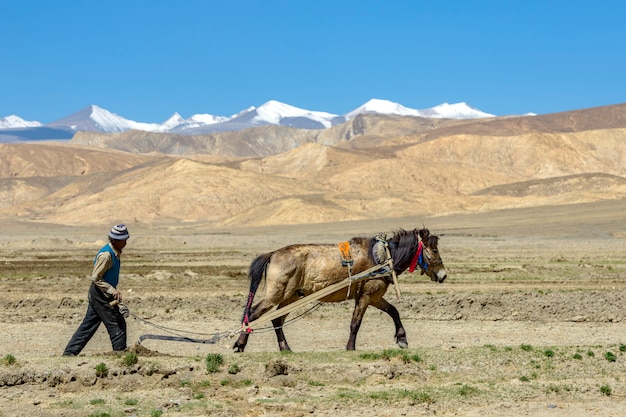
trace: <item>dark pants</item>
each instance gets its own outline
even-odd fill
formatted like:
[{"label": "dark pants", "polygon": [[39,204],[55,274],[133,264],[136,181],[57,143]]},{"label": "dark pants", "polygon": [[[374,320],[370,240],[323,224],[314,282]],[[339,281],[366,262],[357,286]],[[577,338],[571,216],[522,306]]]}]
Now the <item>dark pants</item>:
[{"label": "dark pants", "polygon": [[112,299],[105,297],[107,296],[92,283],[88,295],[89,302],[86,314],[83,321],[66,346],[63,354],[72,356],[79,354],[96,332],[102,322],[104,323],[111,341],[113,351],[122,351],[126,349],[126,341],[127,337],[125,320],[117,306],[112,307],[109,303]]}]

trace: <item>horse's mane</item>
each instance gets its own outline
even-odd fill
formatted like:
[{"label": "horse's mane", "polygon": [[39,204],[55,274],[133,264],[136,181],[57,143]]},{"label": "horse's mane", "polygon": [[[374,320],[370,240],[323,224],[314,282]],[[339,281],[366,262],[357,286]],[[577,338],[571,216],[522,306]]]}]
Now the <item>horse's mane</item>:
[{"label": "horse's mane", "polygon": [[[394,261],[394,268],[397,273],[401,273],[408,268],[417,250],[419,242],[418,233],[417,229],[409,231],[402,229],[397,229],[391,236],[386,239],[388,243],[390,254]],[[373,248],[378,241],[377,237],[370,238],[368,255],[373,259]],[[431,236],[428,238],[435,238],[435,243],[438,238],[435,236]],[[429,234],[426,228],[419,232],[426,231],[426,234]]]},{"label": "horse's mane", "polygon": [[439,237],[434,235],[430,235],[425,239],[423,239],[424,245],[431,248],[437,248],[438,244]]}]

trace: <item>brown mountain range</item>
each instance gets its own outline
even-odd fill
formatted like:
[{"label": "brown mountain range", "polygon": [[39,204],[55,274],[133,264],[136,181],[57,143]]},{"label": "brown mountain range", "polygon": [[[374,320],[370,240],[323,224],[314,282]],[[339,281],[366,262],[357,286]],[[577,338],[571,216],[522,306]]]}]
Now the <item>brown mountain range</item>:
[{"label": "brown mountain range", "polygon": [[178,226],[203,224],[212,227],[257,226],[329,222],[484,211],[529,207],[569,205],[610,200],[626,206],[626,104],[544,115],[473,120],[446,120],[396,116],[362,115],[342,125],[324,130],[302,130],[273,126],[201,136],[187,136],[133,131],[115,134],[78,133],[70,142],[0,144],[0,219],[29,223],[38,222],[88,225],[124,221],[137,224]]}]

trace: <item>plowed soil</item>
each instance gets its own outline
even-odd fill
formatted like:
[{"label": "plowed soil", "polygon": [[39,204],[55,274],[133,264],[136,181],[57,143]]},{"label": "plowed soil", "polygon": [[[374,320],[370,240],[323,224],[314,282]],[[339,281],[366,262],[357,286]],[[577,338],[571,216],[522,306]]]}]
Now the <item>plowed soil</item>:
[{"label": "plowed soil", "polygon": [[[438,228],[432,220],[431,232],[441,235],[440,248],[449,277],[444,284],[435,284],[417,273],[400,275],[401,301],[390,286],[386,299],[398,308],[408,335],[409,349],[400,350],[394,340],[392,319],[372,307],[367,312],[353,353],[345,351],[353,303],[313,304],[293,313],[285,332],[293,353],[279,353],[273,330],[264,327],[253,332],[245,354],[231,352],[248,291],[247,267],[255,255],[293,243],[321,242],[336,243],[360,234],[340,227],[218,232],[152,230],[135,228],[123,255],[120,287],[129,310],[129,352],[112,354],[106,331],[102,327],[78,357],[61,357],[64,347],[84,316],[92,261],[106,231],[43,227],[36,230],[13,228],[0,241],[0,416],[277,416],[508,416],[621,416],[626,408],[626,239],[613,236],[554,235],[512,236],[493,230],[476,234],[451,226]],[[216,343],[196,343],[138,338],[147,334],[185,336]],[[210,368],[210,359],[222,359],[217,369]],[[106,367],[106,376],[96,371]]]}]

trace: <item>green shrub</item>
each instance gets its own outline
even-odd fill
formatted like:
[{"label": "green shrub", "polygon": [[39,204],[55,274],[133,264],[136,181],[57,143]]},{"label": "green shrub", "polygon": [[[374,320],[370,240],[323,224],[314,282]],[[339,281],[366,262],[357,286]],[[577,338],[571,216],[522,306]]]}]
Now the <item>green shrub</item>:
[{"label": "green shrub", "polygon": [[610,386],[606,385],[604,385],[600,387],[600,392],[605,395],[608,396],[609,396],[612,394],[612,390]]},{"label": "green shrub", "polygon": [[544,356],[551,358],[555,356],[555,352],[554,351],[550,349],[547,349],[543,351]]},{"label": "green shrub", "polygon": [[135,353],[131,352],[129,352],[125,354],[125,355],[122,359],[122,365],[123,365],[127,367],[131,367],[137,364],[138,362],[138,357]]},{"label": "green shrub", "polygon": [[208,354],[205,360],[206,360],[206,366],[207,372],[211,373],[215,373],[219,371],[219,367],[223,364],[223,356],[220,354]]},{"label": "green shrub", "polygon": [[2,363],[7,366],[14,365],[16,362],[16,358],[15,356],[11,354],[6,354],[2,359]]},{"label": "green shrub", "polygon": [[463,384],[459,389],[459,394],[462,396],[467,396],[475,394],[478,392],[478,389],[469,385],[465,384]]},{"label": "green shrub", "polygon": [[95,366],[96,376],[99,377],[103,378],[108,376],[108,368],[106,364],[104,363],[100,363]]}]

